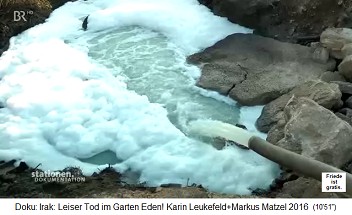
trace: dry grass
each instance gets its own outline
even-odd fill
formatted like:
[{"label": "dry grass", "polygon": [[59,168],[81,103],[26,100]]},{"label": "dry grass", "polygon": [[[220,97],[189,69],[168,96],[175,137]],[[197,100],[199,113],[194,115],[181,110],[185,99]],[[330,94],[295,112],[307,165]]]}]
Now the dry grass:
[{"label": "dry grass", "polygon": [[22,5],[28,5],[43,9],[51,9],[51,5],[49,0],[0,0],[0,8],[11,7],[19,7]]}]

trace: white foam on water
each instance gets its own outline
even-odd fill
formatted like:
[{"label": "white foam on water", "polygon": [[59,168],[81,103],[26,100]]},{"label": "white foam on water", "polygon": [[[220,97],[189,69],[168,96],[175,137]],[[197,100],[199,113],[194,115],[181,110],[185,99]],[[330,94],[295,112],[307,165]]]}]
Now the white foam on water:
[{"label": "white foam on water", "polygon": [[214,118],[222,121],[231,122],[237,122],[239,115],[239,111],[234,101],[217,93],[195,87],[195,74],[200,72],[198,67],[187,65],[185,62],[185,55],[184,51],[174,44],[170,42],[168,38],[161,34],[141,27],[132,26],[130,27],[124,27],[114,31],[110,31],[103,33],[88,39],[84,42],[89,48],[89,56],[114,71],[119,71],[119,75],[123,75],[128,86],[128,89],[136,91],[139,95],[147,95],[150,101],[161,104],[168,110],[170,121],[180,129],[185,130],[189,121],[199,119],[205,119]]},{"label": "white foam on water", "polygon": [[246,106],[242,106],[241,109],[240,113],[240,117],[239,121],[241,125],[242,124],[245,125],[248,130],[257,136],[260,137],[265,140],[267,138],[267,134],[258,131],[255,125],[256,121],[259,117],[261,114],[262,110],[264,106],[250,106],[252,107]]},{"label": "white foam on water", "polygon": [[235,32],[250,33],[251,30],[232,24],[225,19],[211,15],[210,10],[203,6],[200,6],[198,2],[193,0],[141,0],[122,0],[118,1],[110,1],[108,9],[96,11],[90,15],[91,20],[87,26],[93,31],[102,30],[113,27],[136,25],[159,31],[164,34],[170,39],[176,43],[190,54],[195,52],[202,48],[208,47],[228,35]]},{"label": "white foam on water", "polygon": [[[141,174],[140,180],[152,185],[159,185],[163,183],[194,183],[201,184],[213,191],[231,193],[248,194],[252,188],[267,188],[277,173],[277,168],[274,164],[252,152],[230,147],[219,151],[209,145],[188,137],[178,128],[170,122],[167,103],[162,103],[174,97],[172,91],[163,93],[164,99],[152,101],[135,85],[136,91],[129,89],[129,84],[138,79],[131,78],[134,70],[130,70],[128,76],[124,66],[109,65],[89,56],[92,46],[89,41],[100,36],[113,28],[117,29],[130,26],[136,26],[154,31],[165,36],[169,41],[168,46],[173,44],[176,48],[174,52],[166,52],[175,55],[177,65],[173,68],[194,77],[200,75],[196,68],[188,65],[184,62],[187,55],[208,47],[231,33],[250,31],[213,15],[206,7],[200,6],[196,0],[99,0],[68,3],[54,12],[46,23],[37,26],[11,39],[10,49],[0,58],[0,102],[6,105],[0,111],[0,160],[22,159],[32,166],[42,163],[41,168],[53,170],[62,169],[68,166],[80,166],[85,174],[90,174],[104,167],[80,161],[106,151],[115,152],[118,159],[124,161],[113,166],[120,171],[130,169]],[[196,109],[197,101],[181,101],[177,105],[176,112],[188,112]],[[216,94],[202,92],[206,96],[221,99],[228,111],[232,110],[230,100]],[[82,19],[90,13],[88,31],[81,31]],[[138,43],[134,39],[145,37],[155,38],[150,31],[138,37],[130,37],[132,43]],[[183,78],[187,86],[195,83],[193,78]],[[159,67],[155,68],[144,72],[163,71]],[[206,105],[208,100],[201,99]],[[245,121],[245,117],[241,115],[241,120]],[[142,51],[135,48],[135,52]],[[169,47],[161,50],[170,50]]]}]

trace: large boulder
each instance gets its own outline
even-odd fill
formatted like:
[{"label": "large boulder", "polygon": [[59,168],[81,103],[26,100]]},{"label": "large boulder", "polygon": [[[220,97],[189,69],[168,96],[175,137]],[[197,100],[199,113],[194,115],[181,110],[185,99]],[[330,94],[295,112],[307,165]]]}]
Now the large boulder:
[{"label": "large boulder", "polygon": [[342,113],[339,112],[335,113],[336,116],[345,121],[352,126],[352,118],[347,116],[348,115],[346,115]]},{"label": "large boulder", "polygon": [[[272,142],[272,143],[281,147],[297,153],[326,163],[334,166],[340,168],[352,159],[352,128],[349,124],[338,117],[331,111],[321,106],[312,100],[307,98],[293,98],[286,106],[284,110],[286,124],[282,128],[283,138],[277,142]],[[270,137],[271,140],[276,138]]]},{"label": "large boulder", "polygon": [[204,88],[217,91],[223,94],[228,95],[243,105],[263,105],[273,100],[286,93],[296,86],[310,80],[318,79],[322,74],[328,70],[332,70],[335,66],[334,60],[328,60],[324,57],[320,58],[317,52],[321,52],[321,48],[315,48],[282,42],[272,39],[250,34],[233,34],[201,52],[188,57],[189,62],[203,66],[202,73],[197,85]]},{"label": "large boulder", "polygon": [[349,44],[345,44],[341,50],[341,53],[343,58],[348,56],[351,55],[352,55],[352,43],[347,43]]},{"label": "large boulder", "polygon": [[[331,55],[336,58],[338,59],[342,59],[345,57],[344,54],[347,54],[349,51],[347,44],[352,43],[352,29],[344,28],[329,28],[322,32],[322,33],[320,37],[320,42],[329,50]],[[342,52],[342,49],[344,49],[344,52]]]},{"label": "large boulder", "polygon": [[321,80],[329,83],[333,81],[340,81],[344,82],[347,80],[338,72],[332,72],[328,71],[323,74],[322,75],[320,78]]},{"label": "large boulder", "polygon": [[341,92],[344,94],[352,95],[352,83],[341,81],[331,81],[331,83],[334,83],[338,85]]},{"label": "large boulder", "polygon": [[342,74],[348,81],[352,82],[352,55],[348,55],[350,56],[345,57],[338,67],[338,69],[341,75]]},{"label": "large boulder", "polygon": [[350,27],[352,22],[351,9],[352,1],[343,0],[339,1],[335,0],[274,0],[197,0],[211,8],[216,15],[227,17],[232,22],[254,29],[259,35],[276,38],[280,40],[301,42],[318,41],[322,31],[328,27]]},{"label": "large boulder", "polygon": [[[350,96],[345,102],[345,104],[348,108],[352,108],[352,96]],[[1,107],[1,102],[0,105]]]},{"label": "large boulder", "polygon": [[302,97],[306,97],[311,99],[327,109],[331,109],[339,106],[342,102],[341,98],[342,94],[337,84],[331,84],[321,81],[316,80],[312,80],[294,88],[293,90],[286,94],[274,100],[266,105],[263,109],[261,114],[256,123],[258,129],[263,132],[268,132],[279,120],[283,118],[283,111],[286,105],[293,96],[297,98]]}]

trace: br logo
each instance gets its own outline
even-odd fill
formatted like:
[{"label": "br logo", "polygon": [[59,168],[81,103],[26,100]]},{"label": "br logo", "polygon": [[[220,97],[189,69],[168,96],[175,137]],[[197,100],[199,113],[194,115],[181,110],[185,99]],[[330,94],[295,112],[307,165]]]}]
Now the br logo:
[{"label": "br logo", "polygon": [[12,19],[16,22],[21,21],[25,21],[25,22],[27,21],[26,16],[28,15],[32,15],[33,13],[33,11],[14,11],[14,16],[13,18],[15,19]]}]

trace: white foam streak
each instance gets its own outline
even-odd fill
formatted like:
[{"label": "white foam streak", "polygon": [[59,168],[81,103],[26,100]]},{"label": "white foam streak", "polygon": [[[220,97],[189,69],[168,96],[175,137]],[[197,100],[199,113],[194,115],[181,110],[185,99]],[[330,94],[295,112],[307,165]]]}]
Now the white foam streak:
[{"label": "white foam streak", "polygon": [[248,147],[249,139],[255,135],[243,129],[230,124],[214,120],[198,120],[190,123],[189,130],[189,132],[198,134],[210,137],[220,137],[233,141],[242,145]]}]

